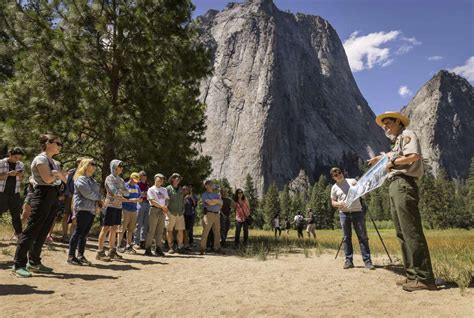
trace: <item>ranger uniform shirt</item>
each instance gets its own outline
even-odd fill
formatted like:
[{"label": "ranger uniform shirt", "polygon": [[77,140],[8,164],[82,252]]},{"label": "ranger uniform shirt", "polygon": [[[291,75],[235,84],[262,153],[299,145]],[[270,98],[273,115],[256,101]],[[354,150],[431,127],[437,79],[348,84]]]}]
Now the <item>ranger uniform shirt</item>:
[{"label": "ranger uniform shirt", "polygon": [[[421,156],[421,147],[418,138],[414,132],[405,128],[397,137],[394,145],[391,152],[392,156],[395,155],[395,157],[405,156],[411,154],[417,154]],[[392,169],[388,175],[389,178],[397,175],[404,174],[408,176],[420,178],[423,174],[423,169],[422,158],[410,164],[406,165],[398,165]]]}]

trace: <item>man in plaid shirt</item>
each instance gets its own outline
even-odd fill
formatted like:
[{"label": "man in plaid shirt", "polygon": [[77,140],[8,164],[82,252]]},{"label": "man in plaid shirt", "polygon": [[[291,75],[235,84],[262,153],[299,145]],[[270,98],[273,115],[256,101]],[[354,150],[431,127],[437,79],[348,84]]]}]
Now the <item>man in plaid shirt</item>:
[{"label": "man in plaid shirt", "polygon": [[24,171],[24,164],[20,161],[25,153],[21,148],[15,147],[8,152],[8,157],[0,160],[0,215],[9,209],[12,219],[12,224],[14,228],[16,237],[22,232],[21,216],[22,204],[20,196],[20,187],[22,182]]}]

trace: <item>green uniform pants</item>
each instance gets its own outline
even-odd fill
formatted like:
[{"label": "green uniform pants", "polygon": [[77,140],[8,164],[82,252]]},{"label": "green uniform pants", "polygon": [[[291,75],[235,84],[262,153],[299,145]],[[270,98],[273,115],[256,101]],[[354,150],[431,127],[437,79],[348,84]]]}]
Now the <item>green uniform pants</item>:
[{"label": "green uniform pants", "polygon": [[165,231],[165,216],[162,210],[153,206],[149,209],[149,216],[145,247],[147,248],[151,248],[154,238],[156,246],[162,249],[163,247],[162,238]]},{"label": "green uniform pants", "polygon": [[416,279],[422,282],[434,283],[434,277],[427,242],[423,232],[420,213],[418,207],[419,196],[418,193],[418,187],[414,179],[407,177],[396,177],[391,182],[389,186],[389,191],[391,211],[397,237],[401,245],[403,261],[406,274],[408,279]]}]

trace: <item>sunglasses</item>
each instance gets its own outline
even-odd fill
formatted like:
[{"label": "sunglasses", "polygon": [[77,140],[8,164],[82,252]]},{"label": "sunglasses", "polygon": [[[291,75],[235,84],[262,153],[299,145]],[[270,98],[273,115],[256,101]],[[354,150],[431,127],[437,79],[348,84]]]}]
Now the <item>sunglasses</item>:
[{"label": "sunglasses", "polygon": [[340,175],[343,173],[340,171],[336,171],[331,175],[334,176]]}]

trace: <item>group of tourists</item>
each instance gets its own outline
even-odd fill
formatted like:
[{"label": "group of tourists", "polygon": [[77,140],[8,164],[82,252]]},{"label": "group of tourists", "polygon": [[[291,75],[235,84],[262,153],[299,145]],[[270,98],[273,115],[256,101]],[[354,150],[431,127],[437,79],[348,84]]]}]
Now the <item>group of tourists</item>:
[{"label": "group of tourists", "polygon": [[[87,237],[96,215],[100,215],[101,223],[96,260],[109,261],[122,258],[121,253],[136,253],[135,248],[142,248],[146,256],[164,256],[167,248],[167,253],[185,253],[194,247],[193,229],[198,198],[190,186],[181,186],[182,176],[174,172],[168,179],[161,173],[155,173],[151,187],[144,171],[131,173],[127,183],[122,178],[124,163],[114,159],[110,163],[110,174],[105,180],[105,190],[94,179],[96,164],[92,158],[78,158],[75,169],[65,172],[53,157],[61,152],[62,146],[60,138],[51,134],[41,135],[40,142],[42,152],[34,158],[31,164],[31,174],[22,213],[20,189],[24,173],[24,166],[21,160],[25,154],[20,147],[9,150],[8,157],[0,161],[0,213],[10,210],[17,243],[13,269],[18,277],[30,277],[32,272],[52,272],[52,268],[45,266],[41,261],[41,249],[52,228],[58,210],[63,203],[65,212],[63,230],[71,223],[75,225],[69,244],[68,263],[72,265],[91,265],[85,256]],[[387,136],[392,142],[392,149],[387,155],[390,161],[387,165],[391,211],[397,236],[401,244],[402,254],[406,277],[396,283],[407,291],[436,288],[428,247],[423,231],[418,206],[419,197],[416,179],[423,174],[420,145],[415,133],[407,129],[410,120],[399,112],[387,112],[376,117],[376,123],[383,128]],[[243,243],[247,244],[251,209],[242,190],[237,189],[233,198],[229,198],[228,189],[219,190],[210,179],[204,182],[205,191],[202,195],[203,216],[202,220],[203,230],[199,249],[200,255],[204,254],[209,246],[218,253],[223,253],[226,245],[232,211],[235,211],[235,247],[240,246],[240,234],[243,230]],[[366,268],[373,269],[365,221],[365,215],[360,199],[348,206],[344,203],[350,187],[356,183],[355,179],[345,178],[342,168],[333,167],[329,172],[335,183],[331,190],[331,205],[338,209],[342,229],[345,256],[344,269],[353,268],[352,226],[357,235],[363,260]],[[309,237],[316,239],[314,211],[309,209],[305,218],[300,211],[291,223],[288,217],[283,221],[288,234],[292,224],[296,225],[298,237],[303,238],[304,225]],[[282,222],[279,215],[274,215],[272,222],[276,237],[281,235]],[[368,160],[369,165],[375,164],[382,157],[378,156]],[[104,248],[108,237],[108,254]],[[22,219],[27,222],[23,228]]]},{"label": "group of tourists", "polygon": [[[192,186],[181,186],[182,176],[174,172],[168,179],[161,173],[154,175],[152,186],[148,184],[147,175],[144,171],[131,173],[127,183],[121,177],[125,163],[119,160],[111,160],[110,165],[110,174],[106,177],[103,189],[94,178],[96,163],[92,158],[79,158],[76,162],[76,167],[66,172],[53,157],[61,152],[62,146],[60,138],[54,135],[48,134],[40,136],[41,153],[34,158],[31,164],[31,176],[27,183],[27,194],[22,208],[20,189],[24,172],[24,166],[21,160],[25,153],[21,148],[14,148],[9,151],[8,157],[0,161],[0,212],[10,211],[17,242],[13,270],[18,277],[31,277],[33,272],[48,273],[54,270],[41,262],[41,250],[52,228],[61,205],[69,206],[70,216],[64,215],[74,226],[69,242],[68,264],[81,266],[92,264],[85,256],[87,237],[92,227],[96,215],[100,215],[101,223],[96,260],[109,261],[123,258],[122,253],[136,254],[135,248],[143,248],[145,256],[165,256],[165,250],[168,254],[186,253],[194,246],[193,234],[198,198],[192,191]],[[218,191],[218,187],[210,179],[204,182],[205,191],[202,195],[203,213],[203,230],[199,252],[205,255],[209,233],[213,234],[212,250],[218,253],[225,253],[220,244],[225,245],[230,225],[231,213],[235,210],[236,224],[235,247],[240,246],[240,233],[243,229],[243,243],[248,244],[248,220],[250,216],[250,206],[241,188],[236,191],[233,200],[228,197],[228,190]],[[108,254],[104,249],[108,237]],[[22,226],[22,216],[26,221],[26,226]],[[165,187],[166,180],[169,184]]]}]

